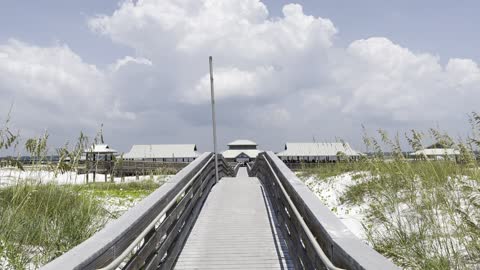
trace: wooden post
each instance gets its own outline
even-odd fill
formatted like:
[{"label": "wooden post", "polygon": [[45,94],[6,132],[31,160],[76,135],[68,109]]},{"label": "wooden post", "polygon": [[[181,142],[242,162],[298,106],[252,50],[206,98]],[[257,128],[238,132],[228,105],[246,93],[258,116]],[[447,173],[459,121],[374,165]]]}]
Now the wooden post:
[{"label": "wooden post", "polygon": [[96,156],[94,152],[93,154],[93,164],[95,165],[93,171],[93,181],[95,184],[96,180],[96,171],[97,167],[96,160]]},{"label": "wooden post", "polygon": [[105,173],[104,174],[104,181],[107,182],[108,182],[108,174],[110,170],[111,164],[111,160],[112,154],[105,154],[104,169]]},{"label": "wooden post", "polygon": [[89,181],[89,162],[88,158],[89,156],[87,151],[86,153],[85,167],[86,173],[86,183],[90,182]]}]

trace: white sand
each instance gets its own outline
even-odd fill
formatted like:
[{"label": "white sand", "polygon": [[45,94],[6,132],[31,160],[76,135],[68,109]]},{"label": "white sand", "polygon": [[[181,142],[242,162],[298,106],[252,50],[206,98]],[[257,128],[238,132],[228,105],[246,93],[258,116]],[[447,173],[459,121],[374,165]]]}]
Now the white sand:
[{"label": "white sand", "polygon": [[366,237],[365,230],[362,224],[365,220],[365,210],[369,207],[365,204],[358,206],[345,205],[340,202],[340,198],[346,190],[348,186],[354,185],[357,183],[351,177],[360,173],[354,173],[350,172],[322,180],[319,180],[312,176],[305,181],[305,184],[314,192],[324,205],[328,207],[343,223],[354,235],[363,240],[366,241]]},{"label": "white sand", "polygon": [[[46,184],[44,183],[71,184],[86,184],[86,175],[84,174],[80,175],[75,172],[60,173],[56,174],[53,172],[45,170],[29,169],[22,171],[15,168],[0,168],[0,187],[3,187],[25,182]],[[99,198],[106,210],[110,212],[114,216],[118,217],[131,208],[147,196],[146,194],[145,196],[133,197],[122,197],[108,196]],[[2,248],[2,242],[0,242],[0,269],[14,269],[7,259],[5,248]],[[141,181],[142,180],[152,179],[152,176],[148,175],[144,176],[139,176],[138,180],[135,176],[122,178],[118,177],[114,177],[114,182],[118,183],[125,182]],[[153,180],[157,182],[161,182],[168,181],[173,175],[154,175]],[[104,182],[105,179],[103,174],[96,174],[96,182]],[[26,266],[29,269],[38,269],[33,263]],[[89,182],[93,182],[93,174],[89,174]],[[38,251],[32,252],[32,258],[36,252],[41,252],[37,250]],[[107,181],[111,181],[110,175]]]},{"label": "white sand", "polygon": [[[24,171],[14,168],[0,168],[0,186],[6,186],[13,185],[19,182],[25,181],[29,181],[33,183],[48,183],[53,182],[59,184],[86,184],[86,174],[78,174],[74,172],[59,173],[55,174],[54,172],[40,169],[27,169]],[[147,175],[143,176],[139,176],[138,179],[134,176],[130,176],[122,178],[120,177],[114,177],[114,182],[118,183],[123,182],[130,182],[151,179],[151,175]],[[161,180],[167,180],[172,176],[162,175],[154,175],[152,179],[156,181]],[[96,174],[95,178],[95,182],[105,182],[105,174]],[[89,174],[89,182],[93,182],[93,174]],[[107,181],[111,182],[111,176],[108,175]]]}]

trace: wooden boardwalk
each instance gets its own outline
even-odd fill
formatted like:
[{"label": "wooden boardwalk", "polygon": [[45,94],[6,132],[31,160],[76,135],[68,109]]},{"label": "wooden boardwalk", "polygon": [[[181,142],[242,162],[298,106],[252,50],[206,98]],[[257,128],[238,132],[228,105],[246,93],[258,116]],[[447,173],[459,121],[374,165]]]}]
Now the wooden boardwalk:
[{"label": "wooden boardwalk", "polygon": [[275,218],[271,212],[271,206],[257,177],[248,177],[246,168],[242,167],[235,178],[228,177],[222,178],[218,184],[213,187],[178,259],[175,269],[294,269],[289,257],[286,245],[282,237]]}]

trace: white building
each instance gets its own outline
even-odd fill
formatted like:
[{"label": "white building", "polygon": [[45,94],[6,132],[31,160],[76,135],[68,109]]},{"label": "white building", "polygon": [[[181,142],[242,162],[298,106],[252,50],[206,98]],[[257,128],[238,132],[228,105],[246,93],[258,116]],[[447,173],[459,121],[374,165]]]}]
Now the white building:
[{"label": "white building", "polygon": [[438,160],[447,159],[455,159],[456,156],[460,155],[460,151],[450,148],[427,148],[429,149],[425,149],[410,153],[410,156],[414,158],[421,158]]},{"label": "white building", "polygon": [[335,162],[340,155],[346,156],[351,159],[358,159],[360,156],[362,154],[352,149],[348,143],[338,143],[286,143],[284,151],[277,153],[277,156],[285,162]]},{"label": "white building", "polygon": [[246,162],[253,161],[257,156],[262,151],[257,149],[257,145],[255,142],[248,140],[237,140],[228,144],[228,149],[222,153],[223,157],[229,162]]},{"label": "white building", "polygon": [[154,144],[152,145],[133,145],[130,151],[122,156],[124,160],[139,160],[144,161],[167,162],[190,162],[197,158],[200,154],[197,150],[196,144]]},{"label": "white building", "polygon": [[95,144],[89,147],[90,148],[85,149],[81,159],[84,160],[93,160],[95,161],[104,160],[108,161],[113,159],[114,154],[118,152],[114,149],[110,148],[110,146],[106,144]]}]

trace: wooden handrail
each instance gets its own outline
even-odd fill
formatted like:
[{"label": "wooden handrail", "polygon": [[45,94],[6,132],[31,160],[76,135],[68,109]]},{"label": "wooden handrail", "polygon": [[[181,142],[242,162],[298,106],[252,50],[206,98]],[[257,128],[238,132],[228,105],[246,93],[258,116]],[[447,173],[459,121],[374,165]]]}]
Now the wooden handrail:
[{"label": "wooden handrail", "polygon": [[[213,153],[204,153],[150,195],[124,214],[118,219],[111,222],[103,229],[90,238],[63,255],[41,268],[46,270],[55,269],[98,269],[111,264],[121,269],[171,269],[198,214],[204,201],[215,181],[214,165],[212,161]],[[233,176],[233,171],[221,157],[219,164],[219,176]]]},{"label": "wooden handrail", "polygon": [[342,268],[347,269],[399,269],[390,261],[355,237],[331,211],[321,203],[319,199],[309,189],[273,152],[262,152],[258,157],[250,172],[250,176],[255,176],[259,178],[268,194],[290,253],[295,265],[296,269],[321,269],[325,268],[334,269]]}]

